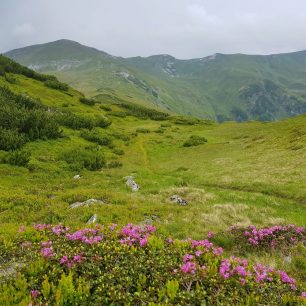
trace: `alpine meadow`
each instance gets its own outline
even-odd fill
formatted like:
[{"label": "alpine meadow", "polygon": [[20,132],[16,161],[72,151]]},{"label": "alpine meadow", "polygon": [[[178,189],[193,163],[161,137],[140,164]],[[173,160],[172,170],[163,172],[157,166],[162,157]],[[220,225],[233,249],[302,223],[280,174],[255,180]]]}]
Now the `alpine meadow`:
[{"label": "alpine meadow", "polygon": [[[306,305],[306,51],[255,55],[220,53],[192,59],[181,59],[165,54],[146,56],[116,56],[68,39],[61,39],[22,47],[17,38],[11,49],[0,56],[0,305],[38,306],[63,305]],[[113,29],[115,43],[118,29]]]}]

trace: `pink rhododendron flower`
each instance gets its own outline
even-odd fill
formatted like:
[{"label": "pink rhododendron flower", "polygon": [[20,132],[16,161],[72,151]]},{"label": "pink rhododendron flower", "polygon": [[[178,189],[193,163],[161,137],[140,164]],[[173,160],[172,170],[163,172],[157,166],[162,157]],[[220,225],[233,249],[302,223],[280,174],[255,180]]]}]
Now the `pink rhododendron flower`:
[{"label": "pink rhododendron flower", "polygon": [[186,254],[183,258],[183,262],[185,263],[192,260],[193,259],[193,255],[189,254]]},{"label": "pink rhododendron flower", "polygon": [[111,230],[115,230],[115,229],[117,226],[118,225],[114,223],[110,225],[109,228]]},{"label": "pink rhododendron flower", "polygon": [[231,276],[231,269],[230,271],[231,264],[228,259],[223,259],[220,266],[219,270],[219,274],[220,274],[222,278],[227,279]]},{"label": "pink rhododendron flower", "polygon": [[39,294],[39,291],[37,290],[31,290],[31,297],[33,298],[37,298]]},{"label": "pink rhododendron flower", "polygon": [[48,247],[50,248],[43,248],[41,251],[41,255],[46,258],[52,257],[54,254],[53,255],[53,251],[52,247]]},{"label": "pink rhododendron flower", "polygon": [[195,274],[196,270],[196,264],[193,262],[187,262],[180,266],[182,272],[186,274]]},{"label": "pink rhododendron flower", "polygon": [[207,235],[207,236],[209,239],[214,237],[214,233],[210,231],[209,231]]},{"label": "pink rhododendron flower", "polygon": [[301,295],[302,298],[306,298],[306,292],[302,292]]},{"label": "pink rhododendron flower", "polygon": [[53,229],[51,229],[54,234],[58,236],[63,233],[67,233],[65,232],[69,231],[69,228],[64,226],[61,224],[58,225],[51,228]]},{"label": "pink rhododendron flower", "polygon": [[42,247],[51,247],[52,245],[52,241],[48,240],[50,241],[45,241],[41,243]]},{"label": "pink rhododendron flower", "polygon": [[198,257],[202,255],[203,253],[203,251],[199,250],[198,249],[195,253],[196,256]]},{"label": "pink rhododendron flower", "polygon": [[139,240],[140,246],[142,246],[142,247],[147,245],[148,243],[148,239],[147,238],[143,238]]}]

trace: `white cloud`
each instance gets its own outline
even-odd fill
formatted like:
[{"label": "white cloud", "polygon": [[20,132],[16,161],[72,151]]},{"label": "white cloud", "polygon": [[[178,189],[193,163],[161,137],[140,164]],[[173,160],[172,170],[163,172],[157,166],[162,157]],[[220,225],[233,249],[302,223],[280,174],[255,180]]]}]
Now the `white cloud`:
[{"label": "white cloud", "polygon": [[29,36],[33,34],[34,32],[34,28],[31,24],[27,23],[22,23],[24,24],[19,24],[15,25],[14,29],[13,30],[13,35],[21,37]]},{"label": "white cloud", "polygon": [[9,29],[0,31],[0,52],[28,45],[47,42],[63,38],[71,39],[118,56],[145,56],[160,53],[166,53],[182,58],[203,57],[217,52],[224,53],[241,53],[262,54],[292,51],[306,49],[306,0],[300,0],[151,0],[27,0],[0,1],[0,29]]}]

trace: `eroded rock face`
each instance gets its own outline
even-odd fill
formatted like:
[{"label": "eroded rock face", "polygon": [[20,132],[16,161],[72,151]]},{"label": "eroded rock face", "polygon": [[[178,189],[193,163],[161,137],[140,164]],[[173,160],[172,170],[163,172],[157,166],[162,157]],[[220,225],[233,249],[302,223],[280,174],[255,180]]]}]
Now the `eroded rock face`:
[{"label": "eroded rock face", "polygon": [[91,224],[96,223],[97,219],[97,214],[94,214],[87,222],[87,224]]},{"label": "eroded rock face", "polygon": [[182,198],[177,195],[173,195],[170,197],[170,201],[171,201],[178,204],[182,206],[184,206],[188,205],[188,201]]},{"label": "eroded rock face", "polygon": [[76,202],[71,204],[70,207],[70,208],[75,209],[73,208],[83,207],[87,207],[93,204],[103,204],[105,203],[101,200],[93,199],[89,199],[83,202]]},{"label": "eroded rock face", "polygon": [[127,177],[126,178],[126,182],[127,186],[129,186],[130,187],[132,191],[137,191],[141,188],[140,187],[134,180],[133,177],[129,176]]}]

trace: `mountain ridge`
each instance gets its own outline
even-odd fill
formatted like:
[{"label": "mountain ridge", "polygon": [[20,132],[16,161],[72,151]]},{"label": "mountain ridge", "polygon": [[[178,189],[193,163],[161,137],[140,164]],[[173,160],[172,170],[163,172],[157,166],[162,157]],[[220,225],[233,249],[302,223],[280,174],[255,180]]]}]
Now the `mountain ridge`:
[{"label": "mountain ridge", "polygon": [[[91,96],[110,95],[114,90],[120,96],[130,102],[147,106],[152,106],[173,112],[221,121],[230,120],[244,121],[249,120],[276,120],[300,114],[306,113],[306,51],[266,55],[228,54],[217,53],[206,57],[193,59],[179,59],[167,54],[162,54],[145,57],[132,57],[126,58],[113,56],[97,49],[85,46],[73,41],[63,39],[57,41],[13,50],[6,53],[7,56],[33,69],[41,72],[55,74],[60,80],[64,81]],[[264,86],[270,83],[273,94],[266,91]],[[249,88],[249,95],[240,94],[245,88]]]}]

